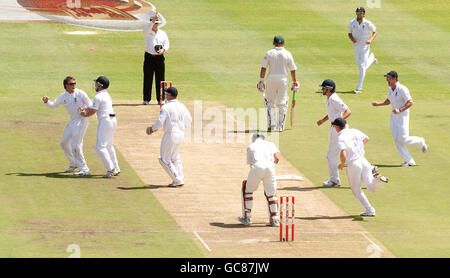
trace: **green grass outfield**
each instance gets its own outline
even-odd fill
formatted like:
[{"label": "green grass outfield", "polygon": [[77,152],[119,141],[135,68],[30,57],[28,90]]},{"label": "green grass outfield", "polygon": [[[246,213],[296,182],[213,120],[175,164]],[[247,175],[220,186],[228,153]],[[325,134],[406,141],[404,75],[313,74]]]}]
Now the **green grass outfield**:
[{"label": "green grass outfield", "polygon": [[[166,79],[173,80],[181,92],[180,99],[219,101],[231,107],[263,107],[262,95],[256,90],[261,60],[275,34],[282,34],[299,68],[297,78],[302,84],[297,100],[297,128],[281,133],[281,150],[285,157],[318,186],[327,176],[326,157],[328,126],[317,127],[315,122],[325,115],[325,98],[318,93],[318,86],[323,79],[330,78],[336,81],[338,91],[353,113],[349,119],[350,126],[361,130],[372,138],[366,147],[366,157],[390,178],[390,182],[375,193],[367,193],[368,198],[377,210],[377,218],[365,218],[360,223],[398,257],[449,257],[450,243],[450,182],[447,178],[450,167],[450,148],[447,141],[450,136],[449,88],[450,26],[446,16],[450,4],[445,1],[381,1],[381,8],[368,8],[365,1],[264,1],[187,1],[152,1],[167,20],[166,31],[171,41],[171,48],[166,56]],[[93,96],[91,80],[101,74],[110,77],[112,98],[141,100],[142,67],[144,42],[141,32],[117,32],[97,30],[96,36],[72,36],[63,32],[88,29],[62,24],[34,23],[0,23],[1,56],[0,71],[0,150],[0,257],[64,257],[69,255],[65,249],[70,243],[80,244],[82,256],[97,257],[143,256],[156,257],[186,257],[201,256],[200,249],[178,227],[150,193],[113,190],[120,186],[143,185],[122,158],[123,175],[112,181],[104,181],[96,176],[103,173],[101,162],[92,147],[95,141],[95,120],[91,119],[85,142],[85,154],[93,175],[88,181],[57,172],[65,169],[67,162],[58,143],[68,116],[63,107],[50,111],[39,99],[46,94],[53,100],[62,90],[61,81],[68,74],[77,77],[77,86]],[[430,152],[424,155],[416,148],[409,148],[419,166],[407,168],[396,167],[402,162],[393,142],[389,128],[389,107],[371,107],[370,101],[386,99],[387,87],[383,74],[392,69],[398,71],[400,82],[408,86],[415,102],[411,112],[410,134],[426,137]],[[357,70],[350,41],[347,37],[347,24],[354,16],[355,7],[366,6],[367,18],[377,26],[378,36],[371,48],[379,62],[367,71],[363,95],[350,94],[357,82]],[[321,190],[350,215],[358,215],[362,209],[352,193],[342,172],[343,188]]]}]

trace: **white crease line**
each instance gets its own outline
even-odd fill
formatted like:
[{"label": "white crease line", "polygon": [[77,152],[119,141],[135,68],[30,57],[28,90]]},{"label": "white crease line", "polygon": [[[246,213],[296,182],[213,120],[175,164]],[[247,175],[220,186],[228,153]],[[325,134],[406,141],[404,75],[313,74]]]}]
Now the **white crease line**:
[{"label": "white crease line", "polygon": [[367,236],[366,235],[364,232],[360,232],[371,244],[377,248],[379,252],[383,252],[383,250],[374,242]]},{"label": "white crease line", "polygon": [[208,251],[211,252],[211,250],[204,240],[199,236],[197,232],[194,231],[195,236],[196,236]]}]

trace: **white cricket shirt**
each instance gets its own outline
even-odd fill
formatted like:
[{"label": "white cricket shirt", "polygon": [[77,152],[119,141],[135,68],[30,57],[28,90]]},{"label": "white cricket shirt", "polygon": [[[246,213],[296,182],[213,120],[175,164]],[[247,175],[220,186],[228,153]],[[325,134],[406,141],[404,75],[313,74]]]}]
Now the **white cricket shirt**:
[{"label": "white cricket shirt", "polygon": [[72,94],[66,91],[58,96],[56,100],[53,102],[49,100],[46,105],[51,108],[55,108],[62,104],[63,104],[70,115],[70,119],[71,121],[76,119],[85,118],[78,114],[78,109],[88,107],[93,103],[91,101],[85,92],[79,89],[75,88],[75,90]]},{"label": "white cricket shirt", "polygon": [[110,118],[109,114],[114,114],[114,112],[112,104],[112,100],[109,94],[106,90],[102,90],[97,92],[92,102],[92,105],[88,108],[91,108],[97,110],[97,117],[99,121],[103,119],[108,119]]},{"label": "white cricket shirt", "polygon": [[164,30],[158,29],[157,33],[155,33],[152,29],[153,23],[149,23],[144,29],[144,33],[146,44],[146,52],[147,52],[153,55],[156,55],[157,53],[154,48],[157,45],[162,45],[166,53],[169,49],[170,43],[167,35]]},{"label": "white cricket shirt", "polygon": [[334,121],[336,118],[341,117],[344,112],[348,109],[348,107],[336,93],[333,93],[328,99],[327,97],[326,106],[327,112],[330,123]]},{"label": "white cricket shirt", "polygon": [[265,55],[262,62],[261,67],[265,68],[269,67],[269,72],[267,76],[267,80],[278,80],[289,79],[289,72],[297,69],[292,54],[287,50],[283,47],[275,47],[268,51]]},{"label": "white cricket shirt", "polygon": [[266,165],[271,167],[275,165],[274,160],[274,153],[280,152],[274,143],[264,140],[258,137],[247,149],[247,164],[252,166],[256,164],[262,165]]},{"label": "white cricket shirt", "polygon": [[353,129],[345,128],[338,133],[338,148],[340,153],[343,150],[345,150],[347,154],[346,162],[349,163],[362,157],[364,157],[365,152],[364,148],[364,144],[363,140],[369,137],[357,129]]},{"label": "white cricket shirt", "polygon": [[165,132],[182,132],[191,125],[192,119],[190,114],[185,105],[181,103],[176,99],[172,99],[163,105],[160,111],[158,119],[151,128],[155,131],[158,130],[162,125]]},{"label": "white cricket shirt", "polygon": [[[405,105],[407,101],[412,100],[412,99],[410,95],[409,89],[405,86],[399,83],[397,81],[395,90],[393,90],[389,85],[388,90],[388,98],[391,103],[392,109],[392,110],[397,109],[399,109]],[[393,112],[391,112],[392,114],[396,116],[405,115],[409,115],[409,109],[407,109],[398,114],[393,114]]]},{"label": "white cricket shirt", "polygon": [[365,45],[365,42],[370,39],[371,36],[371,32],[375,32],[376,28],[374,24],[368,20],[367,21],[364,17],[363,19],[361,23],[362,24],[359,24],[356,18],[352,20],[351,20],[348,27],[348,33],[351,33],[353,37],[357,40],[356,44],[361,45]]}]

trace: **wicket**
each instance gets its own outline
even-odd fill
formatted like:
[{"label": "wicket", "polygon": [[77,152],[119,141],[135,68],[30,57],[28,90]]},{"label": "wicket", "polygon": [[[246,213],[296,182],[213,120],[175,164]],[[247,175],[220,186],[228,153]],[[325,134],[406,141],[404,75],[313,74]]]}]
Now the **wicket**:
[{"label": "wicket", "polygon": [[[295,196],[291,195],[286,195],[288,196],[280,196],[280,241],[289,241],[289,219],[291,219],[291,241],[294,241],[294,233],[295,205]],[[285,213],[285,223],[283,223],[283,217],[284,203],[286,208]],[[289,203],[291,203],[291,212],[289,217],[289,215]],[[283,233],[283,225],[285,228],[285,233]]]},{"label": "wicket", "polygon": [[168,88],[168,84],[170,88],[171,86],[172,88],[172,81],[161,81],[160,84],[160,109],[165,102],[165,99],[163,102],[164,94],[164,90]]}]

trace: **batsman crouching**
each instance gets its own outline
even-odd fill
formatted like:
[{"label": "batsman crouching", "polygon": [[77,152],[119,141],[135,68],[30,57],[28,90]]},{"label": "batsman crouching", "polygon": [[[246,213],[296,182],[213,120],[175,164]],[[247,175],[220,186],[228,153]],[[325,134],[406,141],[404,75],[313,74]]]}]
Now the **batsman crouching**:
[{"label": "batsman crouching", "polygon": [[272,142],[266,141],[264,134],[260,132],[256,132],[252,138],[252,144],[247,149],[247,164],[249,164],[251,168],[247,179],[242,182],[242,216],[238,217],[238,221],[245,225],[251,225],[251,211],[253,207],[253,194],[257,189],[261,181],[263,181],[264,189],[264,193],[268,203],[269,222],[266,224],[269,226],[275,227],[279,226],[278,205],[276,194],[277,186],[275,167],[278,163],[280,158],[280,153],[277,147]]},{"label": "batsman crouching", "polygon": [[156,131],[162,126],[164,130],[164,134],[162,138],[160,152],[159,162],[163,168],[172,179],[172,183],[169,184],[169,187],[174,187],[184,185],[184,178],[182,164],[179,153],[180,146],[184,138],[184,130],[191,126],[192,118],[189,112],[185,106],[177,100],[178,91],[175,87],[171,87],[165,90],[165,98],[167,101],[162,107],[157,121],[151,126],[147,127],[146,132],[149,136]]}]

